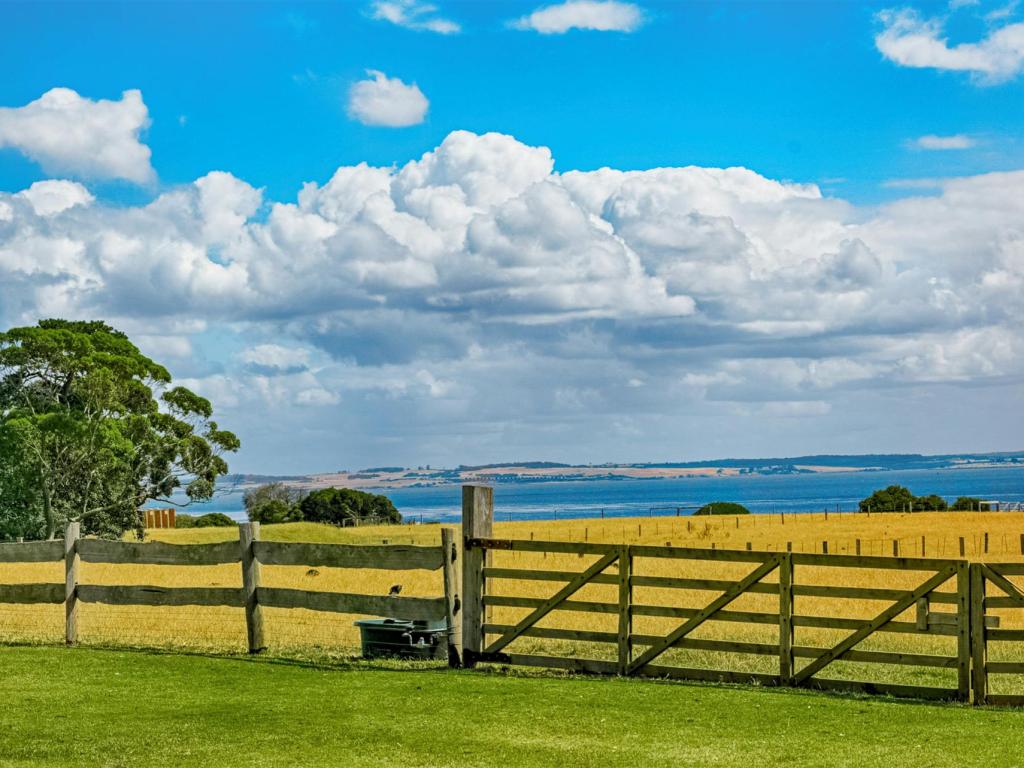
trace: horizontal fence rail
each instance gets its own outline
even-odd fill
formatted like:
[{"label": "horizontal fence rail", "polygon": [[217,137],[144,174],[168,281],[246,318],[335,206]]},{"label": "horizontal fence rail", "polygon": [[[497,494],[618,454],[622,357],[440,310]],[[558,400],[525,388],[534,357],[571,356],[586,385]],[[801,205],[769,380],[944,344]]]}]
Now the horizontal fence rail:
[{"label": "horizontal fence rail", "polygon": [[[66,640],[70,645],[78,641],[78,605],[96,603],[119,606],[220,606],[245,609],[247,640],[250,653],[266,648],[262,607],[293,609],[442,623],[446,628],[450,663],[458,664],[461,632],[456,577],[458,550],[452,530],[442,528],[440,546],[313,544],[260,541],[258,523],[241,524],[239,541],[182,545],[159,542],[127,542],[79,537],[79,524],[71,523],[63,541],[0,543],[0,563],[65,563],[66,583],[0,584],[0,604],[66,604]],[[441,597],[388,596],[318,591],[262,586],[261,565],[398,571],[414,569],[443,572]],[[80,562],[137,565],[208,566],[241,563],[241,587],[168,587],[148,585],[112,585],[80,583]]]}]

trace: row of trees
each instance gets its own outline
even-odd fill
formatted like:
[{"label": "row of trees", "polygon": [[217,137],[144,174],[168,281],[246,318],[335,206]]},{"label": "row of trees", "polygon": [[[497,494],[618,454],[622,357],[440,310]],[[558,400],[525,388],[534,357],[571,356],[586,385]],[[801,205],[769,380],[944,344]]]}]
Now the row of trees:
[{"label": "row of trees", "polygon": [[939,495],[916,496],[906,487],[898,485],[891,485],[883,489],[877,490],[870,496],[859,502],[859,510],[863,512],[930,511],[944,511],[948,509],[959,511],[979,511],[981,506],[981,500],[975,497],[960,496],[951,506]]},{"label": "row of trees", "polygon": [[373,520],[396,523],[401,523],[401,515],[388,497],[345,488],[328,488],[307,492],[276,482],[259,486],[246,492],[243,498],[247,514],[251,521],[263,523],[306,521],[341,525],[358,520]]},{"label": "row of trees", "polygon": [[213,498],[216,480],[229,471],[224,456],[239,449],[239,439],[213,421],[212,403],[182,386],[173,386],[168,370],[141,353],[126,335],[104,323],[53,319],[0,333],[0,538],[53,539],[69,521],[80,521],[85,533],[117,538],[130,529],[142,534],[141,506],[150,499],[180,506]]}]

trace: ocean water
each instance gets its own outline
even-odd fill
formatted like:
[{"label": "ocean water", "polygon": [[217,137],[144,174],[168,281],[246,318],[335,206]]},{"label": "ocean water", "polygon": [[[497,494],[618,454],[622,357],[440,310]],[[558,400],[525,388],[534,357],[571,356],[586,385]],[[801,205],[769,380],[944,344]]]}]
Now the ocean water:
[{"label": "ocean water", "polygon": [[[884,471],[787,475],[754,475],[653,480],[596,480],[592,481],[505,483],[495,484],[495,515],[498,520],[529,520],[659,515],[676,515],[677,508],[696,507],[712,501],[730,501],[744,504],[754,513],[783,512],[791,513],[856,510],[857,502],[875,490],[893,484],[905,485],[917,495],[937,494],[951,501],[960,495],[1024,503],[1024,468],[966,468],[962,469]],[[461,514],[461,488],[456,485],[383,490],[407,519],[421,521],[457,521]],[[244,519],[241,491],[226,489],[213,501],[189,508],[190,514],[221,511],[237,519]],[[688,514],[692,509],[681,509],[679,514]]]}]

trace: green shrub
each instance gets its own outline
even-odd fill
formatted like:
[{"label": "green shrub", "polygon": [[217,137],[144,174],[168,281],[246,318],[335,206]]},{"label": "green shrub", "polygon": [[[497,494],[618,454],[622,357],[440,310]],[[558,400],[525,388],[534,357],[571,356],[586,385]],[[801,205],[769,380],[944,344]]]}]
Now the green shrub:
[{"label": "green shrub", "polygon": [[237,522],[233,520],[228,516],[222,513],[216,512],[196,516],[188,514],[177,514],[175,517],[175,528],[181,528],[231,527],[237,525]]},{"label": "green shrub", "polygon": [[960,496],[956,500],[950,508],[956,511],[980,511],[982,501],[980,498],[974,497]]},{"label": "green shrub", "polygon": [[749,509],[739,503],[717,501],[706,504],[698,509],[694,514],[697,515],[741,515],[750,514]]}]

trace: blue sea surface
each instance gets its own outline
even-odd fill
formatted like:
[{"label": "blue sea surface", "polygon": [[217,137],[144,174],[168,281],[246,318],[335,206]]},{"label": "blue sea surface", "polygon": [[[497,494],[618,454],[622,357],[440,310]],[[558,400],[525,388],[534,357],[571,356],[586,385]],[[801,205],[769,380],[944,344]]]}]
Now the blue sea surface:
[{"label": "blue sea surface", "polygon": [[[906,485],[917,495],[937,494],[951,501],[960,495],[1011,502],[1024,502],[1024,467],[1011,468],[977,468],[823,473],[819,474],[757,475],[682,478],[658,480],[602,480],[559,482],[523,482],[495,484],[495,515],[498,520],[532,520],[662,515],[689,514],[696,507],[712,501],[730,501],[745,504],[753,513],[788,512],[853,511],[859,501],[875,490],[893,484]],[[461,488],[457,485],[380,490],[391,498],[406,519],[426,522],[458,520],[461,514]],[[195,514],[218,511],[243,520],[242,490],[224,489],[213,501],[192,507],[186,511]]]}]

